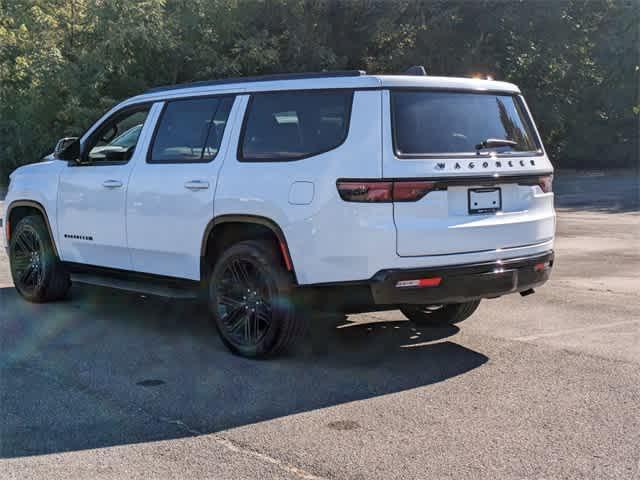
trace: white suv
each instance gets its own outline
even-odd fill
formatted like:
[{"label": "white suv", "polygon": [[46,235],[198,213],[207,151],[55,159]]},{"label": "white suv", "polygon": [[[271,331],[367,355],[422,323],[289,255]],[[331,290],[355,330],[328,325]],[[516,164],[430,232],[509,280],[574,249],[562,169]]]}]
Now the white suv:
[{"label": "white suv", "polygon": [[203,291],[222,339],[234,352],[253,357],[276,353],[292,343],[305,315],[296,314],[304,306],[349,313],[398,308],[411,320],[422,324],[455,323],[471,315],[481,300],[515,292],[526,294],[548,279],[553,262],[554,219],[552,169],[526,105],[516,85],[488,80],[407,75],[387,76],[351,71],[235,79],[158,88],[124,101],[109,111],[78,139],[62,139],[47,161],[18,168],[13,174],[5,204],[5,236],[15,287],[26,300],[40,302],[64,298],[72,282],[89,283],[169,296],[194,296]]}]

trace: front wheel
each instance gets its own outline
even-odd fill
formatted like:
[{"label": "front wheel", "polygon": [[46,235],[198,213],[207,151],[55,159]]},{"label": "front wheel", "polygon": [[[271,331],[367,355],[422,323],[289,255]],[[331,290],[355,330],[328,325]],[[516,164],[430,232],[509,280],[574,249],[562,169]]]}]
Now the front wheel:
[{"label": "front wheel", "polygon": [[473,314],[480,304],[480,300],[467,302],[458,304],[434,305],[404,305],[401,309],[402,313],[411,321],[420,326],[429,326],[448,325],[458,323],[464,320]]},{"label": "front wheel", "polygon": [[276,250],[268,242],[252,241],[243,241],[228,248],[220,257],[216,263],[211,274],[209,284],[209,305],[217,328],[225,345],[233,352],[246,357],[256,358],[274,355],[286,350],[300,334],[300,319],[296,318],[293,302],[293,284],[290,273],[285,270]]},{"label": "front wheel", "polygon": [[15,287],[21,296],[31,302],[45,302],[59,300],[66,296],[71,284],[69,276],[54,251],[52,242],[47,227],[41,217],[33,215],[23,218],[17,225],[10,239],[9,252],[11,272]]}]

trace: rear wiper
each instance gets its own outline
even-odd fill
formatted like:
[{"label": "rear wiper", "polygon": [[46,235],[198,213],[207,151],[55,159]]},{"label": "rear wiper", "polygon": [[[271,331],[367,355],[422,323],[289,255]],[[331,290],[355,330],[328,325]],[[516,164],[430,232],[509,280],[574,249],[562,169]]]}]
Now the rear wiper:
[{"label": "rear wiper", "polygon": [[504,139],[498,139],[490,138],[485,140],[481,143],[476,145],[475,148],[478,150],[498,147],[509,146],[513,147],[519,144],[515,141]]}]

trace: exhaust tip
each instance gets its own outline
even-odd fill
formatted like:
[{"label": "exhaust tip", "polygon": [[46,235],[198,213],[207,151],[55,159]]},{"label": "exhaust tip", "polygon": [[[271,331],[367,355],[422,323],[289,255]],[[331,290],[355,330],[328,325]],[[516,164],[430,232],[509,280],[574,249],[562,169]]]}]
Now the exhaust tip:
[{"label": "exhaust tip", "polygon": [[520,295],[523,297],[530,295],[535,293],[535,290],[532,288],[525,290],[520,292]]}]

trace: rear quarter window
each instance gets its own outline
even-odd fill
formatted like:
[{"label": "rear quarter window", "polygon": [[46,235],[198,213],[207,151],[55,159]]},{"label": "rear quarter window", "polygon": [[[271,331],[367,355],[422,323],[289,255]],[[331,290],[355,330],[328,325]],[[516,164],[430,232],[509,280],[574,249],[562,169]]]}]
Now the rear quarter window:
[{"label": "rear quarter window", "polygon": [[412,157],[446,155],[475,155],[478,150],[476,146],[489,139],[512,140],[516,145],[495,147],[482,152],[492,151],[499,155],[529,152],[537,152],[540,148],[534,133],[531,122],[521,101],[517,96],[505,94],[460,92],[414,91],[391,91],[391,98],[393,134],[395,150],[398,156]]},{"label": "rear quarter window", "polygon": [[342,144],[347,137],[353,95],[351,91],[295,92],[286,92],[255,94],[251,97],[245,117],[242,136],[239,144],[238,159],[242,161],[290,161],[305,158],[331,150]]}]

